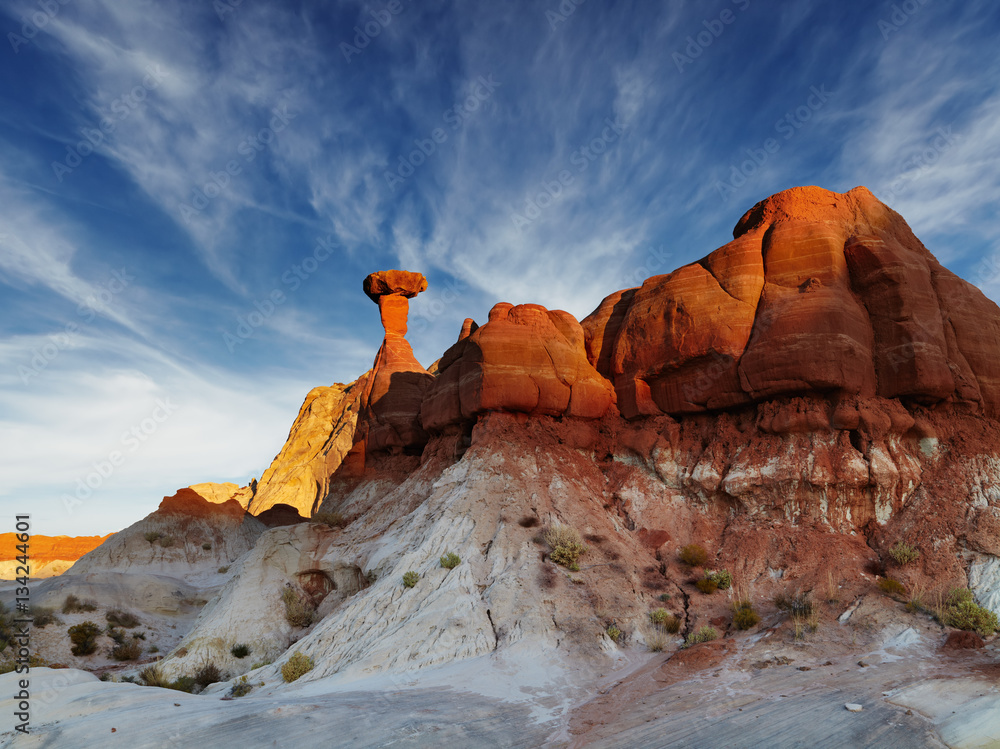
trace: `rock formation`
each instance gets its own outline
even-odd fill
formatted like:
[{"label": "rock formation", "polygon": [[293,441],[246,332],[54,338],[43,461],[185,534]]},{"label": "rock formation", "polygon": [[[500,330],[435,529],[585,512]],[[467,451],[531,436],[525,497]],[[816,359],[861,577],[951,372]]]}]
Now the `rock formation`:
[{"label": "rock formation", "polygon": [[583,330],[575,318],[563,311],[550,311],[539,305],[499,303],[491,309],[488,322],[480,328],[468,320],[457,343],[444,354],[437,367],[437,379],[422,403],[421,417],[424,428],[430,431],[440,431],[450,425],[472,420],[483,412],[500,411],[549,416],[568,416],[592,419],[604,416],[615,399],[610,385],[587,360]]},{"label": "rock formation", "polygon": [[325,497],[329,488],[329,478],[339,467],[353,445],[359,409],[359,400],[368,378],[364,377],[348,385],[336,384],[332,386],[315,388],[308,393],[291,429],[286,442],[257,484],[248,508],[251,513],[258,515],[279,504],[291,506],[307,518]]},{"label": "rock formation", "polygon": [[583,322],[591,361],[614,383],[624,417],[726,409],[770,398],[795,395],[876,396],[927,405],[947,403],[964,410],[1000,416],[1000,310],[977,289],[943,268],[918,240],[901,217],[860,186],[842,195],[815,187],[789,189],[755,205],[736,225],[733,241],[694,264],[646,280],[640,288],[611,295]]},{"label": "rock formation", "polygon": [[427,288],[426,278],[419,273],[391,270],[371,274],[364,280],[363,289],[370,299],[378,304],[385,335],[371,372],[360,395],[361,416],[355,443],[363,446],[358,453],[420,451],[428,438],[420,423],[420,405],[426,391],[433,381],[433,376],[416,360],[406,337],[409,299]]},{"label": "rock formation", "polygon": [[188,580],[217,577],[219,565],[227,565],[251,548],[266,527],[245,510],[235,498],[221,503],[210,501],[190,487],[181,489],[169,497],[164,497],[158,509],[142,520],[113,535],[102,544],[79,559],[67,573],[67,577],[104,574],[111,571],[133,573],[142,571],[173,575],[179,579]]},{"label": "rock formation", "polygon": [[[30,539],[29,557],[32,578],[37,579],[63,574],[78,559],[106,541],[112,534],[104,536],[56,536],[32,535]],[[15,560],[22,553],[17,549],[18,541],[14,532],[0,534],[0,579],[12,580],[19,576],[17,570],[19,563]]]}]

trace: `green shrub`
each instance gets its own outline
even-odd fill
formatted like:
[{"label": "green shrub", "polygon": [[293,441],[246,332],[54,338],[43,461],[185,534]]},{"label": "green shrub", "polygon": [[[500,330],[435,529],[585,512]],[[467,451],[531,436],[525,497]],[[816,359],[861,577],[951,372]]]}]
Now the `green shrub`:
[{"label": "green shrub", "polygon": [[101,631],[100,627],[95,623],[90,621],[86,621],[69,627],[68,632],[72,645],[71,650],[72,654],[78,656],[85,656],[94,653],[97,649],[97,638]]},{"label": "green shrub", "polygon": [[719,590],[725,590],[731,588],[732,580],[730,573],[726,570],[721,570],[717,571],[707,571],[705,577],[714,582]]},{"label": "green shrub", "polygon": [[230,568],[230,565],[226,565],[218,568],[217,572],[220,574],[224,574],[228,572]]},{"label": "green shrub", "polygon": [[417,572],[413,571],[409,571],[403,574],[403,583],[406,588],[412,588],[416,585],[420,578],[420,576]]},{"label": "green shrub", "polygon": [[115,627],[134,628],[140,624],[140,620],[131,613],[121,609],[115,608],[107,611],[105,617],[111,626]]},{"label": "green shrub", "polygon": [[709,595],[715,592],[718,588],[717,583],[708,578],[703,578],[698,580],[695,584],[699,591],[705,594]]},{"label": "green shrub", "polygon": [[206,542],[202,544],[202,548],[207,551],[212,549],[212,545],[210,542]]},{"label": "green shrub", "polygon": [[324,524],[332,528],[338,528],[346,526],[345,518],[339,512],[333,511],[327,511],[325,512],[319,512],[313,515],[309,520],[310,523]]},{"label": "green shrub", "polygon": [[953,589],[941,610],[940,621],[947,626],[970,631],[974,631],[985,637],[990,635],[1000,627],[997,616],[993,611],[977,605],[974,601],[972,592],[968,589]]},{"label": "green shrub", "polygon": [[35,627],[42,628],[53,623],[61,623],[52,608],[44,607],[33,607],[29,610],[32,617],[32,622]]},{"label": "green shrub", "polygon": [[697,544],[690,544],[683,547],[679,553],[679,559],[684,563],[692,567],[704,567],[708,562],[708,553],[703,547]]},{"label": "green shrub", "polygon": [[158,653],[160,649],[159,648],[156,644],[149,646],[148,651],[150,653]]},{"label": "green shrub", "polygon": [[303,600],[293,588],[285,588],[282,593],[282,600],[285,606],[286,620],[293,626],[305,628],[311,625],[314,620],[314,610],[311,605]]},{"label": "green shrub", "polygon": [[607,626],[606,631],[607,635],[616,643],[622,638],[622,632],[616,625],[612,624]]},{"label": "green shrub", "polygon": [[440,566],[447,569],[452,569],[458,566],[461,561],[459,556],[451,551],[440,557]]},{"label": "green shrub", "polygon": [[918,559],[920,555],[919,550],[915,547],[901,540],[888,549],[888,554],[895,564],[899,566],[904,566]]},{"label": "green shrub", "polygon": [[238,659],[241,659],[247,656],[251,653],[251,649],[249,645],[245,644],[235,644],[231,649],[231,654]]},{"label": "green shrub", "polygon": [[213,662],[207,662],[200,667],[194,676],[194,683],[203,688],[222,680],[222,675],[219,668]]},{"label": "green shrub", "polygon": [[680,628],[680,619],[663,608],[657,608],[649,613],[650,620],[653,625],[667,633],[676,634]]},{"label": "green shrub", "polygon": [[761,618],[755,610],[752,604],[748,599],[742,601],[738,601],[733,604],[734,612],[733,623],[736,628],[740,630],[747,630],[752,628],[760,622]]},{"label": "green shrub", "polygon": [[196,684],[195,677],[188,675],[182,675],[173,681],[162,685],[166,688],[187,693],[192,693]]},{"label": "green shrub", "polygon": [[171,536],[162,536],[159,541],[161,548],[168,548],[173,546],[176,540]]},{"label": "green shrub", "polygon": [[245,674],[238,679],[237,679],[232,688],[231,694],[234,698],[238,698],[250,693],[253,687],[248,681],[248,676]]},{"label": "green shrub", "polygon": [[163,536],[163,534],[159,532],[155,531],[148,531],[144,533],[144,539],[151,544],[155,542]]},{"label": "green shrub", "polygon": [[255,663],[251,666],[251,670],[254,670],[265,667],[273,663],[273,659],[264,659],[266,660],[259,661]]},{"label": "green shrub", "polygon": [[91,600],[80,600],[76,595],[69,594],[63,604],[62,611],[65,614],[80,612],[92,612],[96,610],[97,606],[95,601]]},{"label": "green shrub", "polygon": [[105,629],[105,633],[116,643],[120,645],[125,643],[125,633],[121,630],[116,628],[110,624],[108,624]]},{"label": "green shrub", "polygon": [[286,682],[292,682],[296,680],[313,669],[314,665],[313,659],[305,655],[297,650],[281,667],[282,678]]},{"label": "green shrub", "polygon": [[880,590],[888,595],[905,595],[906,589],[904,585],[899,581],[889,577],[885,577],[878,581],[878,586]]},{"label": "green shrub", "polygon": [[671,598],[671,594],[667,593],[663,593],[658,596],[658,600],[665,602],[669,601]]},{"label": "green shrub", "polygon": [[685,643],[689,646],[713,640],[718,638],[718,633],[713,626],[703,626],[696,632],[689,633]]},{"label": "green shrub", "polygon": [[111,654],[114,659],[118,661],[129,661],[138,659],[142,653],[142,648],[138,640],[132,640],[132,641],[118,644],[112,649]]}]

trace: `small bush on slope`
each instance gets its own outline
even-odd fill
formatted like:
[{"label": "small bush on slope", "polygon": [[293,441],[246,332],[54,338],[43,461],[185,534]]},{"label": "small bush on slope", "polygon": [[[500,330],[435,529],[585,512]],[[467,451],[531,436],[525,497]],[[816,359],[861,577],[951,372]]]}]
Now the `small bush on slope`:
[{"label": "small bush on slope", "polygon": [[282,676],[285,682],[292,682],[296,680],[313,669],[314,665],[313,659],[305,655],[298,651],[296,651],[281,668]]}]

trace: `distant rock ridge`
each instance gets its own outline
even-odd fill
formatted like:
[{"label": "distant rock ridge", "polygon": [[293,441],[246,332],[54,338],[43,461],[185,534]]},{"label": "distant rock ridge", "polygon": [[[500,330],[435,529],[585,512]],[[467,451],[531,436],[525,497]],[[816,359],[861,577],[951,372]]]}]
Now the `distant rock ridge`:
[{"label": "distant rock ridge", "polygon": [[[32,534],[30,538],[29,555],[29,567],[33,578],[42,578],[61,574],[72,566],[75,561],[110,538],[112,534],[101,536],[49,536]],[[17,559],[22,553],[17,547],[19,542],[14,532],[0,534],[0,579],[14,579],[19,576]]]}]

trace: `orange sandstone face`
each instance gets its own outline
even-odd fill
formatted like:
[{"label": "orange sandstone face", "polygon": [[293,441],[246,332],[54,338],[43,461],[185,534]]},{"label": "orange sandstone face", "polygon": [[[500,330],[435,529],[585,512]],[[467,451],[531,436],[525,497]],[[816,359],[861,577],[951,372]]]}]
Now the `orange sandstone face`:
[{"label": "orange sandstone face", "polygon": [[366,277],[363,283],[364,292],[373,301],[377,303],[380,297],[388,295],[399,295],[406,298],[411,298],[427,289],[428,284],[426,279],[421,273],[397,270],[388,270],[373,273]]}]

